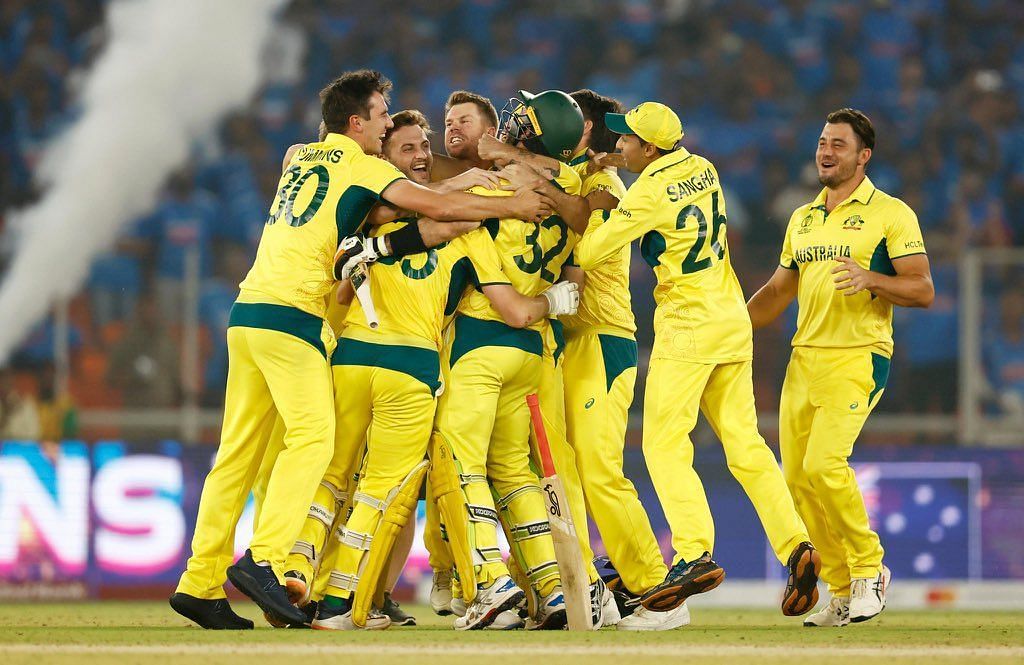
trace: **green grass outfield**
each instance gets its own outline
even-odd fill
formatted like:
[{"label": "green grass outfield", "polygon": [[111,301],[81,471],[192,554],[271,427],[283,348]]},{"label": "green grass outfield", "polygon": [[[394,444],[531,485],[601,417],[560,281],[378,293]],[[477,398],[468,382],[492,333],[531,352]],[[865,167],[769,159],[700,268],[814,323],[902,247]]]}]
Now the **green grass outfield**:
[{"label": "green grass outfield", "polygon": [[[693,608],[693,625],[663,633],[625,633],[609,628],[595,633],[455,632],[449,620],[436,617],[422,606],[406,607],[421,621],[418,627],[354,633],[261,628],[243,632],[204,631],[189,625],[162,602],[90,602],[86,603],[0,605],[0,663],[65,663],[79,665],[98,663],[130,663],[168,665],[203,663],[260,665],[274,662],[305,663],[479,663],[483,665],[543,665],[549,662],[584,662],[589,665],[663,662],[716,663],[756,661],[759,665],[828,662],[858,663],[871,662],[926,663],[947,662],[1024,663],[1024,613],[953,611],[887,611],[873,622],[836,629],[807,629],[773,611]],[[256,619],[259,613],[252,604],[234,603],[238,612]]]}]

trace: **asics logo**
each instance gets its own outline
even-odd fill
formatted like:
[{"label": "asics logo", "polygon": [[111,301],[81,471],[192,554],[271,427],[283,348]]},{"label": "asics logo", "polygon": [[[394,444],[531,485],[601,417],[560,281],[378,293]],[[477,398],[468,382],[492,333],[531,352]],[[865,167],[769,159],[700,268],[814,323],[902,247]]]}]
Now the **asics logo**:
[{"label": "asics logo", "polygon": [[592,407],[595,402],[595,398],[590,398],[585,404],[585,409],[588,409]]}]

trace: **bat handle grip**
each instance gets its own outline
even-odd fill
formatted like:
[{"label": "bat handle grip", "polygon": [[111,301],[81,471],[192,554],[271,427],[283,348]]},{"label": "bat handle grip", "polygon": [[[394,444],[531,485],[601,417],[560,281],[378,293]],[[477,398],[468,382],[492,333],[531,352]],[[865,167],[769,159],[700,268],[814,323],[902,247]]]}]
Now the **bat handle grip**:
[{"label": "bat handle grip", "polygon": [[535,432],[538,443],[542,466],[542,470],[545,477],[549,477],[555,475],[556,471],[552,460],[549,443],[544,426],[540,409],[538,397],[536,394],[528,394],[526,398]]}]

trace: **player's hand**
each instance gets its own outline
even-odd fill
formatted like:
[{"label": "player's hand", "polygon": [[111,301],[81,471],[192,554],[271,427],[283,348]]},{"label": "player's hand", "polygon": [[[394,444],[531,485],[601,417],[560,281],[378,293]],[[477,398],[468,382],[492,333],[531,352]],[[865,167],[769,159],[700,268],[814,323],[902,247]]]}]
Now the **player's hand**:
[{"label": "player's hand", "polygon": [[607,152],[596,153],[588,149],[587,154],[589,158],[586,171],[588,176],[600,171],[606,167],[625,168],[625,157],[620,153],[605,153]]},{"label": "player's hand", "polygon": [[542,187],[548,182],[541,174],[528,165],[520,163],[510,163],[497,172],[508,182],[502,186],[502,190],[513,191],[524,188],[535,189]]},{"label": "player's hand", "polygon": [[501,175],[496,171],[485,170],[480,168],[474,167],[460,174],[448,179],[446,183],[451,191],[464,191],[476,186],[481,186],[491,190],[498,189],[500,185]]},{"label": "player's hand", "polygon": [[572,315],[576,313],[579,305],[580,297],[578,286],[575,282],[558,282],[541,294],[548,300],[549,308],[548,314],[551,316]]},{"label": "player's hand", "polygon": [[840,257],[836,259],[839,264],[831,272],[836,276],[834,280],[836,289],[847,296],[856,294],[874,287],[874,273],[862,267],[849,257]]},{"label": "player's hand", "polygon": [[343,238],[334,257],[334,277],[338,280],[347,280],[358,265],[373,263],[379,258],[390,254],[383,237],[371,238],[365,238],[358,235]]},{"label": "player's hand", "polygon": [[480,138],[478,144],[478,153],[481,159],[491,161],[498,159],[511,159],[515,152],[512,146],[505,143],[498,138],[489,134],[483,134]]},{"label": "player's hand", "polygon": [[553,214],[555,203],[548,196],[528,187],[517,189],[512,199],[514,207],[514,217],[521,220],[539,223]]}]

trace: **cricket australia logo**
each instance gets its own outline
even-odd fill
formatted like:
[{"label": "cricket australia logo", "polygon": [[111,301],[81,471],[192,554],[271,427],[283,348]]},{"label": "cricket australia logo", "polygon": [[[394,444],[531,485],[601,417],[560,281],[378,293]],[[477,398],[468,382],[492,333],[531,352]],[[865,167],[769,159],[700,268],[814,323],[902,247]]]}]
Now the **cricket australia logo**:
[{"label": "cricket australia logo", "polygon": [[796,232],[799,234],[805,234],[810,232],[812,227],[813,219],[809,213],[801,222],[799,230]]},{"label": "cricket australia logo", "polygon": [[861,216],[857,215],[853,215],[842,222],[842,229],[847,230],[861,230],[865,223]]}]

